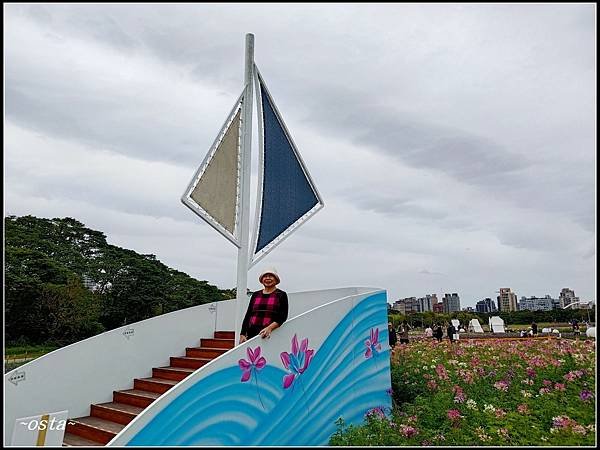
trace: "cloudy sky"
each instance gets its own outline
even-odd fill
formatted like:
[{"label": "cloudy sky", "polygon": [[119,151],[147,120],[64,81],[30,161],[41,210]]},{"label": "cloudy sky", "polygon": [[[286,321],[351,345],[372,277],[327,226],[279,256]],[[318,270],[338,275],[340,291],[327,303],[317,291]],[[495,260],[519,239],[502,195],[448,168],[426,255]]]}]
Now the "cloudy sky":
[{"label": "cloudy sky", "polygon": [[165,264],[226,289],[236,286],[236,248],[179,201],[242,89],[245,33],[255,34],[255,60],[325,202],[325,207],[249,272],[250,289],[258,289],[257,272],[268,265],[278,268],[287,292],[354,285],[386,288],[390,302],[399,298],[458,292],[464,308],[509,286],[520,296],[556,296],[567,286],[584,300],[596,300],[596,7],[592,4],[422,4],[273,4],[72,4],[4,4],[4,168],[4,214],[76,218],[87,226],[105,232],[110,243],[142,253],[152,253]]}]

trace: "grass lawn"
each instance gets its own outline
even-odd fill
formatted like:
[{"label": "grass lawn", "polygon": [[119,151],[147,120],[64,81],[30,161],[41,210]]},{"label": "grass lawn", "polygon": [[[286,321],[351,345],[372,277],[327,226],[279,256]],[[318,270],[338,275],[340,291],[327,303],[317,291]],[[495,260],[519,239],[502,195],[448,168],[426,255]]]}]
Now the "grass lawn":
[{"label": "grass lawn", "polygon": [[60,347],[45,345],[38,345],[36,346],[21,346],[5,347],[4,352],[4,374],[24,364],[45,354],[55,350]]}]

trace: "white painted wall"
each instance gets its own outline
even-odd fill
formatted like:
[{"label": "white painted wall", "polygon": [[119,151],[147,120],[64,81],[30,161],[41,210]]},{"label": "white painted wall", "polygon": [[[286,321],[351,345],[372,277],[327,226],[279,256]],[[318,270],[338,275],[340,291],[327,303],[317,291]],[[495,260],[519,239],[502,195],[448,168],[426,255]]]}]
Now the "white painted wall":
[{"label": "white painted wall", "polygon": [[[344,288],[319,291],[303,292],[289,295],[290,306],[294,301],[296,310],[303,310],[302,313],[290,319],[268,339],[262,339],[258,336],[254,337],[225,354],[213,360],[199,369],[160,397],[141,413],[120,432],[107,446],[124,446],[158,414],[181,394],[192,387],[201,379],[221,370],[238,364],[238,359],[247,358],[246,347],[252,347],[261,346],[261,355],[269,361],[279,361],[282,346],[287,349],[294,334],[299,330],[303,330],[303,334],[298,339],[309,337],[309,348],[318,349],[333,327],[356,305],[370,295],[383,290],[375,288]],[[387,319],[382,326],[387,326]],[[387,341],[382,344],[387,347]]]},{"label": "white painted wall", "polygon": [[[153,367],[169,366],[169,356],[183,356],[186,347],[200,346],[200,338],[211,338],[217,324],[220,330],[234,330],[234,299],[219,302],[197,306],[169,313],[109,331],[54,351],[23,365],[4,375],[5,411],[4,419],[5,429],[5,445],[10,445],[14,421],[19,418],[66,410],[70,418],[90,415],[90,404],[111,402],[113,390],[133,389],[133,378],[151,377]],[[11,376],[24,372],[26,378],[15,385],[10,381]],[[134,334],[128,335],[123,332],[132,330]]]},{"label": "white painted wall", "polygon": [[[152,367],[169,366],[169,356],[182,356],[186,347],[200,346],[200,338],[211,338],[215,330],[233,331],[235,318],[235,300],[227,300],[184,309],[118,328],[56,350],[19,367],[4,375],[5,409],[5,446],[10,444],[14,422],[18,418],[65,410],[69,410],[69,418],[90,415],[90,404],[111,402],[113,390],[133,389],[133,379],[151,377]],[[347,296],[372,291],[377,288],[362,288],[350,287],[292,293],[288,293],[289,305],[288,320],[313,308]],[[25,379],[15,384],[10,381],[11,377],[24,373]],[[128,337],[124,332],[132,330],[133,334]]]}]

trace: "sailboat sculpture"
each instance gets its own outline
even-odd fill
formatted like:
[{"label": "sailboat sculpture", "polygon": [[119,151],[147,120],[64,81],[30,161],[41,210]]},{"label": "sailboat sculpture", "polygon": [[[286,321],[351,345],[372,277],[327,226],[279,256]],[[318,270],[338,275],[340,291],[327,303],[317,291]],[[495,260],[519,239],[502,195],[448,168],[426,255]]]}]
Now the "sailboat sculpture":
[{"label": "sailboat sculpture", "polygon": [[[249,33],[246,37],[246,69],[244,90],[234,105],[209,151],[185,191],[181,199],[184,204],[197,214],[238,248],[236,342],[239,335],[239,318],[247,300],[246,293],[248,269],[259,261],[323,207],[324,203],[276,106],[264,80],[253,61],[254,36]],[[259,139],[259,176],[255,223],[250,245],[249,220],[249,199],[251,155],[252,105],[253,83],[256,87]]]},{"label": "sailboat sculpture", "polygon": [[[29,442],[50,442],[50,436],[28,428],[28,420],[66,412],[69,419],[63,443],[70,445],[88,445],[91,441],[109,446],[255,446],[326,445],[336,430],[336,422],[342,416],[348,425],[359,425],[371,409],[391,410],[390,353],[387,343],[387,298],[385,290],[369,287],[353,287],[289,293],[294,313],[268,342],[256,337],[236,348],[231,341],[235,315],[235,339],[239,341],[241,313],[250,299],[246,295],[248,270],[324,206],[323,202],[264,81],[253,62],[253,35],[246,35],[245,86],[199,168],[182,196],[183,203],[238,247],[236,301],[190,307],[112,330],[59,349],[5,375],[6,408],[4,423],[10,440],[21,429]],[[252,104],[254,88],[257,94],[259,141],[259,176],[255,224],[250,231],[249,203],[251,156]],[[89,403],[110,399],[101,394],[117,387],[110,403]],[[166,357],[186,344],[184,355]],[[133,389],[123,389],[125,380],[134,378]],[[151,367],[151,378],[137,378]]]}]

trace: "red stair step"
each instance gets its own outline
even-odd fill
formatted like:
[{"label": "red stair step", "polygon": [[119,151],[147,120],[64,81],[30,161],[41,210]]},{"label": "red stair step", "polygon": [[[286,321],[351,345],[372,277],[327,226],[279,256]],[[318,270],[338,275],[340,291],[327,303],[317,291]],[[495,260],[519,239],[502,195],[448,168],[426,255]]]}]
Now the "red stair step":
[{"label": "red stair step", "polygon": [[161,394],[167,391],[173,387],[178,381],[153,377],[150,378],[134,379],[134,389],[137,389],[146,391],[155,392]]},{"label": "red stair step", "polygon": [[184,356],[182,357],[171,357],[170,361],[171,366],[187,368],[197,369],[201,367],[212,360],[212,358],[200,358]]},{"label": "red stair step", "polygon": [[126,425],[134,419],[138,414],[144,410],[144,408],[122,403],[108,402],[110,403],[96,404],[91,404],[91,416],[96,417]]},{"label": "red stair step", "polygon": [[186,357],[199,358],[204,358],[213,359],[223,354],[229,350],[227,349],[218,348],[196,347],[187,347],[186,350]]},{"label": "red stair step", "polygon": [[188,376],[192,374],[195,370],[194,368],[180,367],[168,366],[166,367],[160,367],[152,369],[152,376],[160,378],[173,380],[180,381],[184,379]]},{"label": "red stair step", "polygon": [[87,439],[77,435],[70,433],[65,432],[63,442],[63,447],[74,446],[103,446],[103,444],[99,442]]},{"label": "red stair step", "polygon": [[77,435],[86,439],[98,442],[102,444],[106,444],[118,434],[124,427],[124,425],[96,417],[88,416],[71,419],[67,422],[66,432]]},{"label": "red stair step", "polygon": [[162,394],[142,390],[134,389],[129,390],[113,391],[113,401],[117,403],[123,403],[144,408],[148,406]]},{"label": "red stair step", "polygon": [[211,348],[230,349],[234,348],[234,339],[210,338],[203,338],[199,341],[201,342],[201,347]]},{"label": "red stair step", "polygon": [[233,331],[215,331],[214,333],[214,337],[216,338],[227,339],[235,339],[235,332]]}]

